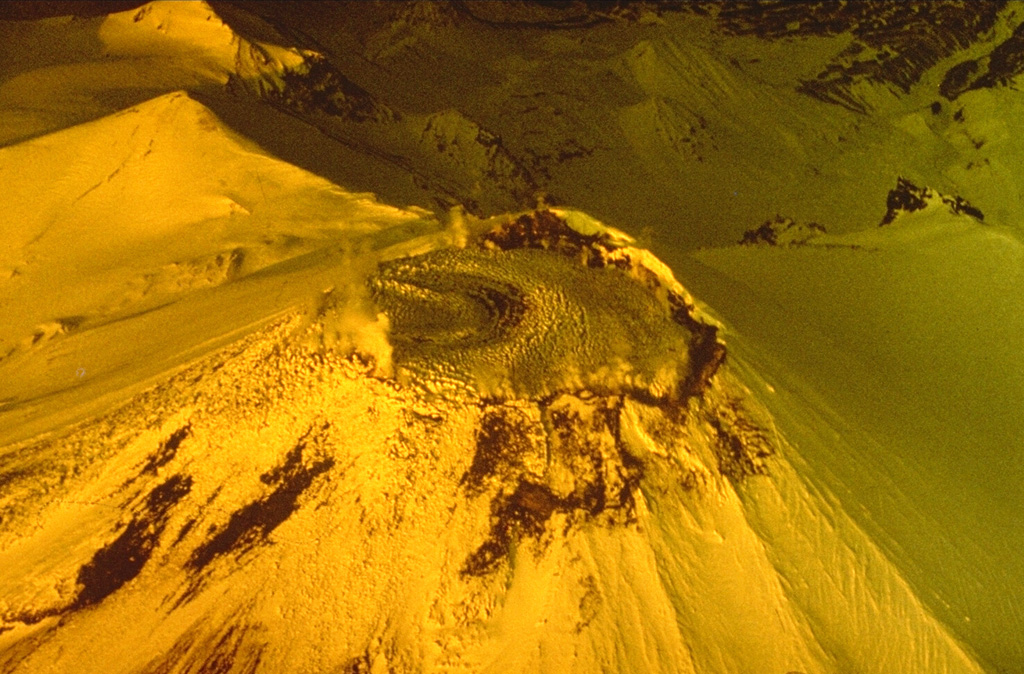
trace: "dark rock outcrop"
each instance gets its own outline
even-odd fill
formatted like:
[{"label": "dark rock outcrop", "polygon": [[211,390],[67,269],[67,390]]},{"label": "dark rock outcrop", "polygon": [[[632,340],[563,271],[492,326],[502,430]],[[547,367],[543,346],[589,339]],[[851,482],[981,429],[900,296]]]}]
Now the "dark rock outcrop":
[{"label": "dark rock outcrop", "polygon": [[970,216],[980,221],[984,219],[983,213],[961,197],[943,195],[928,187],[920,187],[903,177],[899,177],[895,188],[890,191],[887,197],[887,211],[879,226],[890,225],[899,215],[925,209],[929,204],[940,203],[947,207],[952,213]]},{"label": "dark rock outcrop", "polygon": [[1011,80],[1024,72],[1024,23],[1021,23],[1007,39],[1000,43],[986,56],[965,61],[951,68],[947,73],[940,86],[940,94],[951,101],[968,91],[1007,85]]},{"label": "dark rock outcrop", "polygon": [[826,233],[825,228],[818,223],[812,222],[805,224],[797,223],[791,218],[776,215],[775,220],[768,220],[758,227],[747,230],[740,241],[740,245],[756,245],[763,244],[775,246],[803,244],[815,237]]}]

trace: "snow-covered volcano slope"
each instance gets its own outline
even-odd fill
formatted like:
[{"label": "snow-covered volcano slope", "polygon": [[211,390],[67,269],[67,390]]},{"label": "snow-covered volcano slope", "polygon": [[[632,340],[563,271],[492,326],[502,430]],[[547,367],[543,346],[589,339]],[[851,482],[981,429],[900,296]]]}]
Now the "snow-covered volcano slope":
[{"label": "snow-covered volcano slope", "polygon": [[[823,440],[800,442],[800,454],[813,470],[805,474],[841,493],[841,503],[871,531],[941,617],[1003,671],[1018,671],[1023,660],[1024,565],[1019,554],[1024,538],[1019,514],[1024,504],[1023,419],[1019,406],[1024,397],[1024,310],[1021,287],[1024,271],[1024,244],[1007,228],[988,226],[933,197],[911,212],[897,208],[892,224],[846,236],[818,235],[801,245],[736,247],[703,251],[682,274],[734,329],[733,346],[754,364],[753,369],[790,394],[764,396],[783,428],[810,437],[825,432]],[[809,402],[827,413],[815,421],[798,410]],[[827,438],[829,427],[844,438]]]},{"label": "snow-covered volcano slope", "polygon": [[[731,372],[719,370],[723,351],[680,287],[652,256],[599,233],[582,234],[548,212],[497,220],[498,229],[456,248],[386,262],[369,284],[397,334],[392,361],[332,338],[349,307],[331,292],[314,309],[293,312],[176,373],[107,413],[63,433],[4,447],[0,661],[8,672],[394,671],[981,672],[980,667],[921,604],[893,566],[825,489],[807,484],[795,471],[769,417]],[[459,293],[445,308],[452,320],[436,321],[436,292]],[[437,346],[461,342],[457,354]]]},{"label": "snow-covered volcano slope", "polygon": [[[0,423],[5,433],[27,434],[33,401],[59,395],[65,406],[110,390],[109,376],[131,385],[247,326],[267,319],[270,305],[283,309],[307,301],[309,286],[296,286],[294,266],[305,266],[315,291],[346,284],[322,270],[336,258],[363,258],[353,268],[373,269],[375,251],[439,228],[421,212],[405,211],[375,202],[370,195],[350,193],[316,176],[274,158],[223,126],[210,111],[181,91],[149,101],[106,118],[0,149],[0,169],[7,176],[0,211],[0,303],[4,317],[0,330],[0,406],[12,412]],[[232,281],[239,281],[218,298],[204,291]],[[288,287],[276,275],[282,264],[294,271]],[[270,293],[274,299],[251,306],[251,298]],[[50,404],[43,406],[52,413],[63,407]]]},{"label": "snow-covered volcano slope", "polygon": [[[107,17],[0,23],[0,114],[8,219],[2,222],[0,423],[5,570],[3,662],[28,672],[121,665],[128,671],[283,670],[286,657],[313,671],[449,670],[964,671],[1020,671],[1019,459],[1017,326],[1020,170],[1019,3],[773,3],[543,6],[537,3],[159,3]],[[638,265],[581,247],[579,267],[564,259],[576,236],[541,251],[498,236],[489,248],[449,249],[481,231],[446,230],[409,204],[482,213],[529,208],[542,199],[584,208],[652,240],[651,248],[727,320],[733,370],[693,369],[703,328],[676,321],[651,254]],[[879,232],[820,239],[814,221],[837,233],[873,226],[898,174],[965,198],[995,229],[967,221],[934,230],[901,217]],[[762,237],[809,244],[787,250],[726,250],[688,257],[693,246],[730,242],[779,213]]]}]

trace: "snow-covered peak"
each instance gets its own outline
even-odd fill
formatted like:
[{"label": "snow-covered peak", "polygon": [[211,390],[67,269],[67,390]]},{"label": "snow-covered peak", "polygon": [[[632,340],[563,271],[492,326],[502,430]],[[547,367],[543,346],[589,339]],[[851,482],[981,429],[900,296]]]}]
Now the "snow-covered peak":
[{"label": "snow-covered peak", "polygon": [[919,187],[904,177],[899,177],[895,188],[890,191],[887,198],[887,211],[880,224],[884,226],[895,222],[909,214],[921,211],[928,213],[941,212],[969,216],[979,221],[984,219],[984,214],[961,197],[944,195],[929,187]]},{"label": "snow-covered peak", "polygon": [[798,245],[807,243],[812,239],[826,233],[825,228],[817,223],[799,223],[788,217],[777,215],[774,220],[768,220],[758,227],[747,230],[740,243],[746,245],[766,244],[775,246]]},{"label": "snow-covered peak", "polygon": [[[56,334],[52,325],[85,326],[118,315],[142,310],[198,289],[219,284],[322,246],[349,246],[352,240],[394,227],[419,227],[423,214],[380,204],[369,194],[349,192],[323,178],[271,156],[226,127],[210,110],[184,92],[173,92],[94,121],[0,149],[0,169],[5,177],[5,189],[0,201],[0,281],[0,302],[10,308],[0,328],[0,362],[13,351],[29,355],[41,338]],[[21,386],[44,385],[8,375],[3,385],[9,396]]]},{"label": "snow-covered peak", "polygon": [[137,9],[110,14],[101,25],[99,35],[109,54],[120,56],[156,55],[162,53],[179,53],[183,50],[192,50],[212,52],[227,52],[237,40],[236,35],[207,2],[200,0],[195,1],[179,0],[156,0]]},{"label": "snow-covered peak", "polygon": [[211,76],[222,78],[234,73],[247,77],[265,75],[267,70],[282,72],[286,69],[302,66],[305,56],[299,49],[248,40],[234,31],[207,2],[186,0],[156,0],[137,9],[109,15],[98,31],[106,54],[119,57],[163,57],[194,58],[200,55]]},{"label": "snow-covered peak", "polygon": [[7,41],[11,56],[0,68],[0,143],[9,143],[107,115],[130,104],[163,92],[215,90],[234,79],[259,90],[282,89],[286,72],[308,70],[307,60],[316,57],[311,51],[275,42],[275,32],[238,22],[260,39],[244,36],[220,17],[207,2],[159,0],[131,10],[85,20],[53,19],[0,26],[0,39]]}]

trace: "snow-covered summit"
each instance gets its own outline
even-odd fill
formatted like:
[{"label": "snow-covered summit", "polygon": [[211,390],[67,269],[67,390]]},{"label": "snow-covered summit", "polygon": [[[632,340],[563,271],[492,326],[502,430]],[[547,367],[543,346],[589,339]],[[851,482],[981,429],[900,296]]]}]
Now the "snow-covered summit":
[{"label": "snow-covered summit", "polygon": [[86,19],[0,23],[0,34],[19,50],[0,71],[4,77],[0,89],[0,142],[8,142],[84,122],[152,97],[156,93],[186,89],[202,91],[224,86],[232,77],[262,88],[280,88],[285,71],[302,67],[311,52],[298,48],[244,37],[221,19],[214,9],[204,1],[156,0],[139,8]]},{"label": "snow-covered summit", "polygon": [[919,187],[904,177],[899,177],[895,188],[890,191],[886,199],[887,210],[879,226],[885,226],[901,220],[904,216],[921,211],[928,212],[940,211],[956,215],[965,215],[980,221],[984,220],[984,214],[961,197],[944,195],[929,187]]}]

